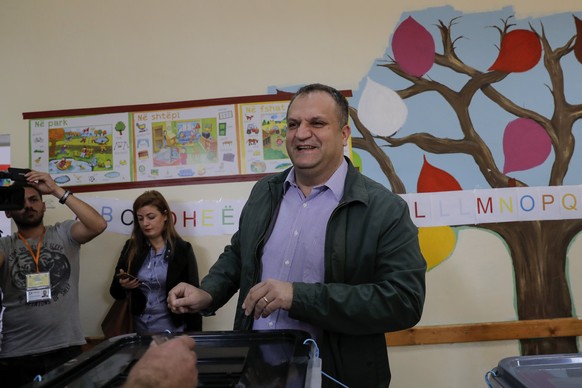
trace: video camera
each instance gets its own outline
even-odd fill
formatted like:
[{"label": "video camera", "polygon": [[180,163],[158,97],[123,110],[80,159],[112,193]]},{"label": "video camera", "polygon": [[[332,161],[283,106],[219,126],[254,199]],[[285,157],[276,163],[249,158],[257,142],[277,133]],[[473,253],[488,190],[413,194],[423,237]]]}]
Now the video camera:
[{"label": "video camera", "polygon": [[30,169],[14,168],[8,168],[8,171],[0,171],[0,179],[9,180],[13,183],[9,186],[0,186],[0,211],[11,210],[18,210],[24,208],[24,188],[23,186],[26,181],[25,174],[31,171]]}]

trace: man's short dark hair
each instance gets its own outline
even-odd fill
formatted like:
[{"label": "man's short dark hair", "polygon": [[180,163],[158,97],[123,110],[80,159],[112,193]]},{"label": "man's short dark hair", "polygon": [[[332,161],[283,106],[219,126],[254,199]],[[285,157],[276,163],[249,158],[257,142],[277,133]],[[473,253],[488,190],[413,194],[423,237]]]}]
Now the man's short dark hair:
[{"label": "man's short dark hair", "polygon": [[287,111],[287,117],[288,115],[289,109],[296,98],[301,96],[310,94],[314,92],[323,92],[329,94],[333,98],[336,103],[337,107],[338,119],[341,128],[348,124],[349,114],[349,105],[347,99],[336,89],[332,87],[325,85],[317,83],[313,83],[302,87],[294,94],[289,103]]}]

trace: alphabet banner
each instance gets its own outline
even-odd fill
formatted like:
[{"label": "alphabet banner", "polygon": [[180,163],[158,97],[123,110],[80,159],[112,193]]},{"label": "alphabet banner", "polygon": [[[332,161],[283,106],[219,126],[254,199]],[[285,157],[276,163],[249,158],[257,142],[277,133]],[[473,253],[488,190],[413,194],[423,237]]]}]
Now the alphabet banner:
[{"label": "alphabet banner", "polygon": [[[451,191],[447,192],[405,194],[400,196],[408,203],[413,222],[419,227],[471,225],[488,223],[542,220],[573,219],[582,218],[582,211],[576,203],[582,198],[582,185],[576,186],[558,186]],[[189,202],[175,202],[170,204],[175,227],[181,235],[188,236],[229,235],[234,234],[238,229],[238,223],[241,212],[246,200],[205,200]],[[108,232],[130,235],[133,226],[132,201],[97,197],[81,197],[100,212],[108,223]]]},{"label": "alphabet banner", "polygon": [[402,195],[409,205],[411,216],[416,225],[420,227],[441,226],[469,225],[489,223],[522,221],[543,220],[574,219],[582,218],[582,210],[577,207],[577,201],[582,198],[582,185],[569,186],[530,187],[474,190],[464,190],[443,192],[406,194]]},{"label": "alphabet banner", "polygon": [[[237,231],[240,214],[246,200],[207,200],[203,201],[183,202],[170,202],[175,228],[181,236],[231,235]],[[107,231],[114,233],[130,235],[133,227],[132,200],[125,200],[106,198],[78,196],[92,206],[104,217],[108,224]]]},{"label": "alphabet banner", "polygon": [[[408,203],[413,222],[419,227],[471,225],[490,223],[541,220],[576,219],[582,218],[582,211],[578,206],[578,200],[582,199],[582,184],[573,186],[556,186],[452,191],[446,192],[404,194],[400,196]],[[237,200],[206,200],[187,202],[170,202],[175,227],[182,236],[233,235],[238,229],[238,221],[246,199]],[[132,201],[107,198],[78,196],[101,213],[108,223],[108,232],[130,235],[133,227]]]}]

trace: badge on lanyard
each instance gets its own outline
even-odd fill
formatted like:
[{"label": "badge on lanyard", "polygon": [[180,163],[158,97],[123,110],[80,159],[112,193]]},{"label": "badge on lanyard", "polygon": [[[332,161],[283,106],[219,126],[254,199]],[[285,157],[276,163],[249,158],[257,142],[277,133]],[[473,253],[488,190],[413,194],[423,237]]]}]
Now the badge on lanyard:
[{"label": "badge on lanyard", "polygon": [[26,274],[26,291],[27,303],[46,300],[51,300],[50,274],[47,272],[40,273]]},{"label": "badge on lanyard", "polygon": [[22,235],[18,234],[19,237],[23,242],[29,251],[36,265],[36,273],[26,275],[26,291],[27,303],[46,300],[51,300],[50,272],[39,272],[39,268],[38,265],[40,257],[40,253],[44,232],[44,229],[40,237],[37,245],[36,254]]}]

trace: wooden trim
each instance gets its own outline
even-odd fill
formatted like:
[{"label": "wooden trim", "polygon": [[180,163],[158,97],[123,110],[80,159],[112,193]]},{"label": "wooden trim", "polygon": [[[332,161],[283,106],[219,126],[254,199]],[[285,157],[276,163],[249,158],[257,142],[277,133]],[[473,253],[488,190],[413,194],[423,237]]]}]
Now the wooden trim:
[{"label": "wooden trim", "polygon": [[65,186],[66,189],[70,190],[74,193],[82,193],[119,190],[143,188],[144,189],[157,187],[190,185],[224,183],[256,181],[270,174],[243,174],[239,175],[233,175],[213,176],[189,178],[150,180],[128,182],[124,182],[97,184],[89,185]]},{"label": "wooden trim", "polygon": [[[559,318],[555,319],[527,320],[518,321],[449,325],[415,327],[410,329],[385,334],[387,346],[399,346],[422,345],[471,342],[497,341],[542,338],[582,336],[582,320],[575,318]],[[86,348],[91,348],[102,341],[104,337],[88,337]]]},{"label": "wooden trim", "polygon": [[38,119],[44,119],[54,117],[97,115],[116,113],[123,113],[153,111],[165,110],[182,109],[211,106],[236,104],[243,103],[266,102],[276,101],[284,99],[288,99],[290,94],[278,91],[277,94],[221,98],[160,103],[141,104],[101,107],[57,110],[32,112],[23,112],[23,119],[27,120]]},{"label": "wooden trim", "polygon": [[[196,100],[161,103],[141,104],[114,106],[89,108],[67,109],[47,111],[27,112],[23,112],[23,119],[27,120],[38,119],[44,119],[56,117],[94,115],[152,111],[182,109],[211,106],[250,103],[273,102],[281,100],[289,100],[295,93],[277,90],[275,94],[270,94],[246,96],[230,97]],[[352,97],[352,90],[340,90],[340,93],[347,98]]]},{"label": "wooden trim", "polygon": [[454,343],[511,340],[558,337],[582,336],[582,320],[575,318],[558,318],[556,319],[526,320],[506,322],[497,322],[435,326],[423,326],[385,334],[387,346],[399,346],[420,345]]}]

